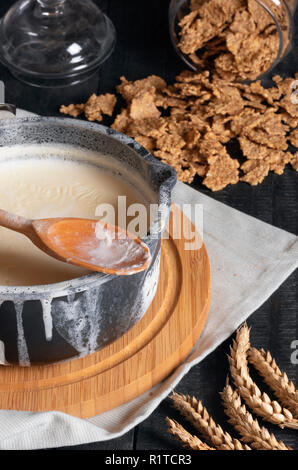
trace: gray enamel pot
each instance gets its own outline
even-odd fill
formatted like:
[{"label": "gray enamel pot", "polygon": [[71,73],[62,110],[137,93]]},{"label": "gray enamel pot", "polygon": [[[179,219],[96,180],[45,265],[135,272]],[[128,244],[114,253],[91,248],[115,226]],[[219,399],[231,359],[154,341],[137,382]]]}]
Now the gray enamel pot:
[{"label": "gray enamel pot", "polygon": [[[91,273],[79,278],[53,284],[37,286],[0,286],[0,362],[7,364],[17,364],[23,366],[54,363],[84,356],[99,350],[122,336],[142,318],[152,301],[158,284],[161,243],[161,235],[167,223],[171,201],[171,192],[176,182],[176,174],[170,167],[160,162],[134,140],[109,128],[100,125],[72,119],[36,117],[10,119],[0,122],[0,147],[27,144],[64,144],[103,153],[106,157],[106,163],[112,161],[117,163],[117,174],[122,175],[135,175],[143,188],[149,188],[153,198],[149,202],[158,203],[157,216],[144,240],[149,246],[152,257],[151,265],[146,271],[129,276],[117,276],[98,273]],[[102,162],[94,160],[90,163],[101,166]]]}]

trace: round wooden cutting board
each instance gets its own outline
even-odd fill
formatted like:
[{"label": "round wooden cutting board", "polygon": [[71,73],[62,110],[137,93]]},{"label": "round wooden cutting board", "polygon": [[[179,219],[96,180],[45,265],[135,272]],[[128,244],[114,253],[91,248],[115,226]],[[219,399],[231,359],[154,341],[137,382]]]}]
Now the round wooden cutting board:
[{"label": "round wooden cutting board", "polygon": [[[25,367],[5,366],[0,367],[0,408],[33,411],[46,411],[53,410],[60,411],[83,418],[87,418],[116,407],[131,400],[148,390],[167,376],[183,361],[196,342],[202,331],[208,316],[211,297],[211,286],[209,261],[205,245],[201,242],[198,250],[185,250],[195,231],[193,224],[177,207],[173,205],[169,226],[170,236],[162,241],[161,272],[157,292],[153,302],[143,318],[124,336],[102,350],[87,357],[53,365]],[[181,231],[182,237],[175,239]]]}]

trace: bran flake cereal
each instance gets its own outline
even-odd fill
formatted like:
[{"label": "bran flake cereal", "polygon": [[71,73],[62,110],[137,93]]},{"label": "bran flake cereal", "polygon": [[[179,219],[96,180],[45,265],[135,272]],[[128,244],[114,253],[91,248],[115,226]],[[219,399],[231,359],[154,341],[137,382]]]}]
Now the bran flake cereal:
[{"label": "bran flake cereal", "polygon": [[[292,154],[289,150],[289,143],[298,149],[298,106],[291,103],[292,83],[295,78],[274,77],[274,87],[264,88],[259,80],[249,85],[227,81],[205,70],[201,72],[184,71],[176,77],[174,83],[168,86],[164,80],[154,75],[134,82],[126,80],[123,76],[117,90],[127,103],[114,119],[113,128],[132,137],[158,158],[176,169],[179,181],[191,183],[196,176],[202,178],[203,184],[213,191],[223,190],[227,185],[241,181],[254,185],[260,184],[271,170],[280,176],[289,162],[293,169],[298,171],[298,152]],[[86,115],[93,118],[99,113],[111,113],[116,100],[113,94],[103,99],[91,97],[85,105],[62,106],[60,111],[77,116],[87,105],[98,104],[98,110]],[[236,158],[229,149],[231,143],[238,143],[240,154]],[[238,157],[246,160],[240,165]]]},{"label": "bran flake cereal", "polygon": [[298,148],[298,128],[297,128],[290,132],[288,139],[291,145],[297,148]]},{"label": "bran flake cereal", "polygon": [[178,48],[187,56],[201,69],[213,69],[218,76],[225,80],[231,81],[248,79],[253,80],[268,70],[272,65],[278,54],[280,42],[279,35],[273,19],[269,13],[254,0],[231,0],[227,1],[217,0],[207,0],[201,1],[197,0],[190,3],[190,12],[182,18],[179,24],[180,30]]},{"label": "bran flake cereal", "polygon": [[90,121],[102,121],[104,115],[112,116],[117,99],[115,95],[106,93],[108,94],[98,96],[93,93],[85,104],[71,104],[67,106],[63,105],[60,108],[60,113],[67,114],[73,117],[77,117],[84,112],[86,118]]}]

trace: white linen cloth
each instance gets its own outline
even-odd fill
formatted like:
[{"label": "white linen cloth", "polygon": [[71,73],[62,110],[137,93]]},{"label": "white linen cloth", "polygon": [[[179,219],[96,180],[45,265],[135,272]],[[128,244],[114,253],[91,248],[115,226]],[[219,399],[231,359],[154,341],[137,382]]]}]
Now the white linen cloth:
[{"label": "white linen cloth", "polygon": [[239,325],[264,303],[267,299],[298,266],[298,237],[253,218],[216,201],[179,182],[173,193],[173,201],[179,204],[203,204],[204,222],[204,239],[210,259],[212,278],[212,302],[209,317],[203,333],[187,359],[164,381],[134,400],[117,408],[86,420],[79,419],[63,413],[54,411],[41,413],[0,410],[0,449],[29,449],[48,448],[81,444],[112,439],[124,434],[149,416],[189,370],[193,366],[201,361],[236,330]]}]

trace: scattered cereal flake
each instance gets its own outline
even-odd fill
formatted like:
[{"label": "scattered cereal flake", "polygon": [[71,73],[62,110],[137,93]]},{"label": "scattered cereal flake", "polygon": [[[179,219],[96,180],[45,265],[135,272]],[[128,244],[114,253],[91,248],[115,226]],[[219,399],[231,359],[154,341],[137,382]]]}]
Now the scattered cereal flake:
[{"label": "scattered cereal flake", "polygon": [[278,175],[282,175],[284,171],[285,165],[289,163],[292,159],[292,154],[289,152],[274,151],[271,156],[269,163],[271,171],[275,171],[273,172]]},{"label": "scattered cereal flake", "polygon": [[177,133],[173,133],[167,132],[157,138],[157,142],[156,143],[158,148],[171,153],[173,152],[177,152],[185,146],[185,140]]},{"label": "scattered cereal flake", "polygon": [[263,145],[260,145],[254,142],[253,142],[245,137],[240,137],[238,138],[240,145],[241,149],[244,155],[249,160],[262,160],[269,156],[272,150],[267,147]]},{"label": "scattered cereal flake", "polygon": [[261,183],[265,178],[268,174],[270,169],[269,164],[266,163],[260,160],[247,160],[241,167],[241,168],[245,174],[245,175],[240,178],[240,180],[249,183],[249,184],[254,186]]},{"label": "scattered cereal flake", "polygon": [[225,148],[219,141],[216,135],[211,131],[210,131],[205,134],[205,136],[200,140],[199,145],[200,154],[205,155],[206,159],[209,157],[214,156],[223,155],[227,156],[228,155]]},{"label": "scattered cereal flake", "polygon": [[[239,162],[230,156],[225,145],[233,139],[237,139],[244,155],[247,159],[240,168],[245,173],[240,179],[254,185],[259,184],[271,170],[280,175],[288,162],[298,171],[298,156],[287,151],[288,147],[287,141],[297,145],[298,141],[298,116],[295,109],[288,105],[291,94],[289,86],[293,79],[274,78],[276,85],[270,89],[263,88],[260,82],[248,84],[230,82],[206,70],[199,73],[185,71],[176,77],[176,82],[169,87],[160,77],[153,76],[130,83],[123,77],[118,88],[127,102],[127,107],[118,114],[112,127],[131,136],[160,159],[174,168],[180,181],[191,183],[196,175],[203,177],[203,183],[214,192],[239,181]],[[82,112],[87,108],[87,117],[100,120],[103,113],[112,114],[116,98],[112,95],[92,95],[86,104],[72,105],[68,107],[61,106],[61,112]]]},{"label": "scattered cereal flake", "polygon": [[153,118],[159,118],[161,113],[160,112],[155,104],[154,92],[154,88],[152,87],[150,92],[150,89],[144,93],[141,93],[132,99],[130,106],[130,116],[133,120],[137,120]]},{"label": "scattered cereal flake", "polygon": [[273,77],[273,81],[274,81],[276,85],[280,95],[279,98],[283,95],[285,96],[289,96],[292,94],[293,90],[292,86],[294,79],[289,77],[287,78],[283,78],[280,76],[277,75]]},{"label": "scattered cereal flake", "polygon": [[125,133],[126,130],[131,120],[127,109],[122,109],[115,119],[113,124],[111,127],[117,131]]},{"label": "scattered cereal flake", "polygon": [[126,132],[133,137],[136,135],[140,135],[152,137],[157,138],[165,132],[167,128],[167,118],[152,118],[150,119],[146,119],[134,121],[131,119],[127,127]]},{"label": "scattered cereal flake", "polygon": [[127,81],[125,77],[120,77],[121,84],[116,87],[117,90],[123,97],[129,104],[134,97],[138,96],[138,95],[146,93],[147,91],[152,92],[160,91],[164,90],[166,87],[166,82],[161,78],[157,76],[153,75],[146,78],[134,81],[134,82]]},{"label": "scattered cereal flake", "polygon": [[292,103],[291,98],[291,97],[287,95],[278,102],[279,106],[285,110],[292,118],[298,118],[298,108],[297,104]]},{"label": "scattered cereal flake", "polygon": [[208,165],[206,164],[199,164],[195,163],[194,162],[193,167],[196,171],[196,174],[200,176],[201,177],[205,177],[208,171]]},{"label": "scattered cereal flake", "polygon": [[193,180],[197,173],[195,168],[193,166],[189,166],[189,167],[184,169],[180,167],[179,166],[176,170],[179,181],[183,181],[182,182],[191,184],[193,181]]},{"label": "scattered cereal flake", "polygon": [[244,131],[247,132],[249,128],[253,128],[257,126],[259,122],[263,121],[263,115],[257,111],[253,109],[245,108],[239,115],[235,116],[231,122],[231,130],[235,133],[233,134],[238,135],[243,134]]},{"label": "scattered cereal flake", "polygon": [[156,96],[155,103],[157,107],[161,107],[165,109],[169,108],[170,107],[176,107],[180,109],[185,110],[187,106],[188,102],[180,97],[178,94],[166,89],[165,88],[164,93],[156,93]]},{"label": "scattered cereal flake", "polygon": [[96,121],[94,120],[101,121],[102,119],[103,114],[107,115],[112,116],[115,105],[117,100],[115,95],[107,93],[107,94],[96,96],[98,95],[92,94],[88,100],[85,106],[84,111],[86,118],[90,121]]},{"label": "scattered cereal flake", "polygon": [[175,154],[163,150],[159,150],[154,152],[155,157],[156,156],[164,162],[172,166],[175,170],[180,181],[188,183],[192,182],[196,174],[196,170],[195,166],[187,162],[183,162],[179,161],[179,153]]},{"label": "scattered cereal flake", "polygon": [[190,150],[191,150],[197,147],[199,143],[201,136],[201,134],[199,130],[194,128],[191,128],[185,132],[183,136],[186,147]]},{"label": "scattered cereal flake", "polygon": [[269,89],[264,88],[261,84],[261,80],[253,82],[249,85],[249,88],[250,92],[259,96],[265,99],[270,105],[274,106],[274,100],[279,100],[280,96],[280,92],[277,87],[273,87]]},{"label": "scattered cereal flake", "polygon": [[239,163],[237,159],[233,159],[228,155],[223,153],[216,156],[212,156],[208,158],[209,168],[203,182],[207,187],[213,191],[217,191],[222,189],[231,184],[236,184],[239,180]]},{"label": "scattered cereal flake", "polygon": [[298,128],[297,128],[293,130],[289,133],[288,139],[293,146],[297,148],[298,148]]},{"label": "scattered cereal flake", "polygon": [[274,108],[268,108],[264,114],[262,116],[261,121],[259,124],[262,128],[268,132],[268,134],[281,135],[279,134],[284,135],[288,131],[288,127],[283,124],[282,120],[280,115],[276,113]]},{"label": "scattered cereal flake", "polygon": [[177,91],[178,89],[180,94],[182,98],[195,97],[196,97],[200,96],[201,90],[201,86],[199,83],[198,85],[190,83],[180,83],[182,84],[177,83],[175,87]]},{"label": "scattered cereal flake", "polygon": [[245,100],[244,104],[246,107],[250,107],[257,110],[261,111],[262,113],[266,111],[266,107],[263,103],[262,105],[260,98],[255,95],[247,93],[245,93],[242,95]]},{"label": "scattered cereal flake", "polygon": [[116,96],[112,94],[98,95],[92,94],[88,100],[85,104],[72,104],[68,106],[61,105],[60,112],[66,114],[76,117],[84,112],[87,119],[91,121],[102,121],[102,114],[112,116],[116,102]]},{"label": "scattered cereal flake", "polygon": [[183,71],[175,78],[176,82],[189,83],[201,84],[208,87],[212,88],[212,86],[210,82],[210,72],[206,70],[201,72],[192,72],[188,70],[184,70],[186,71]]},{"label": "scattered cereal flake", "polygon": [[263,155],[263,158],[259,159],[249,160],[243,164],[241,168],[246,174],[241,180],[249,183],[255,185],[261,183],[265,177],[266,177],[270,170],[274,172],[279,175],[283,174],[284,170],[286,164],[290,162],[292,158],[292,154],[288,152],[277,151],[267,149],[269,150],[268,154]]},{"label": "scattered cereal flake", "polygon": [[252,141],[258,144],[267,146],[272,149],[281,150],[287,150],[288,146],[286,138],[284,134],[271,134],[267,132],[261,128],[256,128],[254,129],[248,129],[245,135]]},{"label": "scattered cereal flake", "polygon": [[280,114],[281,118],[282,121],[287,124],[292,128],[294,128],[298,126],[298,118],[293,117],[288,113],[286,111],[282,111]]},{"label": "scattered cereal flake", "polygon": [[231,139],[235,137],[235,136],[231,129],[230,128],[230,122],[232,118],[229,115],[228,117],[217,115],[219,116],[214,116],[212,125],[211,129],[214,134],[220,143],[226,143],[230,141]]},{"label": "scattered cereal flake", "polygon": [[203,132],[204,131],[210,131],[210,126],[207,121],[203,119],[196,113],[194,114],[190,114],[189,117],[190,125],[191,127]]},{"label": "scattered cereal flake", "polygon": [[72,116],[72,117],[76,117],[83,113],[85,106],[85,104],[71,104],[67,106],[63,105],[61,105],[60,109],[60,113],[66,114]]},{"label": "scattered cereal flake", "polygon": [[290,162],[293,168],[297,171],[298,171],[298,152],[297,152],[293,154],[291,159]]},{"label": "scattered cereal flake", "polygon": [[219,85],[218,83],[214,85],[213,92],[215,98],[213,101],[213,106],[214,110],[213,115],[223,114],[236,115],[242,111],[244,107],[244,102],[239,91],[234,87],[224,84]]}]

